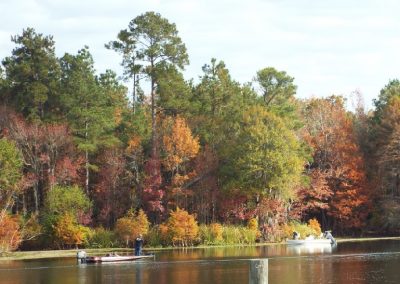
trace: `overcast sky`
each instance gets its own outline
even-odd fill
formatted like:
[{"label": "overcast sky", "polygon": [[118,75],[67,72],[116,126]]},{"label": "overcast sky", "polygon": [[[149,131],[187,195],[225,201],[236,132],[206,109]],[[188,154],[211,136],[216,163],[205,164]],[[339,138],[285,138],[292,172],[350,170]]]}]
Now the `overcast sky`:
[{"label": "overcast sky", "polygon": [[359,90],[363,94],[366,106],[371,107],[373,98],[377,97],[381,88],[387,84],[389,79],[400,78],[400,58],[399,54],[400,40],[400,1],[390,0],[367,0],[361,1],[339,0],[202,0],[109,0],[0,0],[0,59],[9,56],[14,46],[10,39],[11,35],[21,34],[23,28],[32,27],[38,32],[55,37],[57,55],[62,56],[65,52],[74,53],[87,44],[94,58],[97,71],[102,72],[106,69],[112,69],[121,75],[120,58],[116,53],[104,48],[104,44],[115,39],[118,32],[127,27],[130,20],[147,11],[154,11],[176,24],[180,35],[188,50],[190,64],[185,71],[185,77],[197,79],[201,73],[201,67],[214,57],[225,62],[233,78],[242,83],[250,81],[258,70],[271,66],[284,71],[293,77],[298,88],[298,97],[325,96],[333,94],[349,96],[354,90]]}]

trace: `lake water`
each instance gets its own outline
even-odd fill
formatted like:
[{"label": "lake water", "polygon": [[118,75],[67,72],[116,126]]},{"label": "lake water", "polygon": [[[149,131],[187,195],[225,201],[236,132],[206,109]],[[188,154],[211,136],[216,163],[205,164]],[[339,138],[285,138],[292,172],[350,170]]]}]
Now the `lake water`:
[{"label": "lake water", "polygon": [[69,258],[15,261],[0,261],[0,283],[16,284],[21,283],[126,283],[148,284],[187,283],[194,284],[201,283],[240,284],[249,282],[250,264],[250,259],[268,258],[268,283],[380,283],[400,283],[400,240],[387,240],[385,241],[353,242],[339,243],[337,249],[323,248],[310,248],[290,247],[283,245],[197,249],[185,249],[156,252],[155,260],[150,260],[128,263],[98,264],[83,264],[78,265],[75,258]]}]

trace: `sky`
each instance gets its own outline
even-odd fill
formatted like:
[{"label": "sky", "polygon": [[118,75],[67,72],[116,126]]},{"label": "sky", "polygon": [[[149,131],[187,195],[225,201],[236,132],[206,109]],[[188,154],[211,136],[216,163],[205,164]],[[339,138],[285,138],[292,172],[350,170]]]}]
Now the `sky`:
[{"label": "sky", "polygon": [[24,28],[30,27],[45,35],[53,35],[56,45],[57,56],[61,56],[66,52],[74,54],[85,45],[89,46],[95,61],[95,68],[99,73],[111,68],[121,76],[120,57],[116,52],[105,49],[104,44],[115,39],[119,31],[128,27],[129,22],[137,16],[148,11],[156,11],[176,25],[180,36],[187,47],[190,63],[184,70],[185,78],[197,80],[202,73],[201,67],[213,58],[224,61],[233,79],[241,83],[250,82],[254,77],[256,72],[266,67],[273,67],[280,71],[285,71],[294,78],[297,86],[297,98],[323,97],[335,94],[349,98],[349,108],[354,100],[353,91],[358,91],[363,95],[366,108],[371,108],[380,91],[391,79],[400,78],[400,18],[398,14],[400,7],[400,1],[392,0],[365,0],[361,1],[337,0],[144,0],[0,0],[0,59],[10,55],[15,45],[10,40],[11,36],[21,34]]}]

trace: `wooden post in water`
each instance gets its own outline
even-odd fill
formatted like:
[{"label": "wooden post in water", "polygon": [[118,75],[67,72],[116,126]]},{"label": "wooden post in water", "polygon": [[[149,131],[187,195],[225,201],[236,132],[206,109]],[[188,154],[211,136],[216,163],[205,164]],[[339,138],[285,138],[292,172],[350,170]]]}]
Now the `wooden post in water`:
[{"label": "wooden post in water", "polygon": [[252,259],[250,261],[249,280],[249,284],[268,284],[268,259]]}]

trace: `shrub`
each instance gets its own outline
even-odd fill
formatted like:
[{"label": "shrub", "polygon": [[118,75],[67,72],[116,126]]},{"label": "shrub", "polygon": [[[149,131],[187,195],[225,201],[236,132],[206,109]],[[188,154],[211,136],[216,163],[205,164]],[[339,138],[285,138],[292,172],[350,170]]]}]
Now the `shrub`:
[{"label": "shrub", "polygon": [[259,228],[258,219],[256,218],[252,218],[250,219],[249,220],[247,225],[248,229],[249,229],[255,232],[256,236],[256,239],[260,239],[261,237],[261,231],[260,233]]},{"label": "shrub", "polygon": [[189,214],[187,211],[177,208],[177,211],[171,211],[170,216],[167,221],[168,234],[171,239],[172,243],[175,247],[176,244],[183,246],[193,245],[193,241],[194,242],[198,236],[199,228],[196,221],[194,216]]},{"label": "shrub", "polygon": [[115,233],[109,230],[104,229],[103,227],[98,227],[100,228],[95,228],[90,236],[87,241],[87,247],[94,248],[108,248],[117,247],[118,245],[118,241],[115,235]]},{"label": "shrub", "polygon": [[316,236],[320,236],[322,232],[321,229],[320,225],[317,219],[314,218],[309,220],[308,225],[313,231],[314,229],[314,233]]},{"label": "shrub", "polygon": [[258,234],[258,230],[251,229],[246,227],[241,227],[239,229],[241,237],[240,239],[241,239],[240,243],[243,244],[254,244],[257,238]]},{"label": "shrub", "polygon": [[213,243],[218,243],[223,242],[223,228],[221,224],[217,223],[212,223],[210,226],[210,230],[212,238]]},{"label": "shrub", "polygon": [[295,231],[299,233],[300,233],[300,238],[303,239],[308,236],[311,235],[315,235],[319,236],[321,234],[319,233],[318,235],[315,229],[315,228],[309,226],[309,225],[302,223],[296,222],[292,222],[288,224],[281,226],[283,227],[284,237],[287,238],[292,238],[294,230]]},{"label": "shrub", "polygon": [[14,250],[18,248],[18,247],[21,242],[21,237],[19,229],[20,229],[19,224],[15,217],[13,217],[5,213],[0,213],[0,255]]},{"label": "shrub", "polygon": [[66,213],[59,217],[57,222],[53,226],[54,232],[54,236],[58,242],[63,248],[65,244],[70,247],[74,246],[77,247],[82,244],[90,233],[90,229],[84,226],[78,225],[73,215],[69,213]]},{"label": "shrub", "polygon": [[149,228],[150,224],[146,215],[143,210],[139,210],[136,214],[132,211],[128,212],[127,216],[118,219],[115,227],[115,232],[119,239],[124,242],[127,247],[129,246],[129,242],[133,241],[138,235],[147,235]]},{"label": "shrub", "polygon": [[160,247],[164,244],[166,244],[166,242],[164,242],[163,237],[161,233],[160,226],[163,226],[161,225],[157,226],[153,226],[153,227],[149,229],[149,231],[147,235],[147,241],[150,247]]},{"label": "shrub", "polygon": [[241,239],[241,235],[240,231],[238,227],[228,225],[223,227],[223,235],[224,243],[227,244],[240,244],[242,240]]}]

